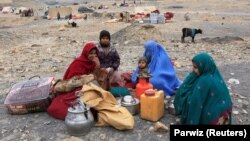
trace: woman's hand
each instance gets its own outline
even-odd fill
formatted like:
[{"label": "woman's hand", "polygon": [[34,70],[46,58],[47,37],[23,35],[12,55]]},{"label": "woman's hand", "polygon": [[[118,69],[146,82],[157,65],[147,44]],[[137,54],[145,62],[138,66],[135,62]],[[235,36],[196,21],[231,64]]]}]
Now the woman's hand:
[{"label": "woman's hand", "polygon": [[109,75],[113,73],[114,71],[115,70],[111,67],[107,68],[106,67],[106,71],[107,71]]},{"label": "woman's hand", "polygon": [[100,62],[98,57],[94,57],[93,61],[95,62],[96,66],[96,68],[100,68]]}]

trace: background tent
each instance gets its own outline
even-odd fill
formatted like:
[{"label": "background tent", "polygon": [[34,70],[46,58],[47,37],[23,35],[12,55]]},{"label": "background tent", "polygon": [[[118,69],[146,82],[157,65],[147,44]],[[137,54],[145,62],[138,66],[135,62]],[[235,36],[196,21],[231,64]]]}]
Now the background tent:
[{"label": "background tent", "polygon": [[48,13],[49,18],[56,18],[57,17],[57,13],[59,12],[61,17],[62,18],[69,15],[70,14],[72,14],[72,8],[70,7],[58,7],[56,8],[49,8]]},{"label": "background tent", "polygon": [[12,12],[12,8],[10,7],[3,7],[2,12],[3,13],[7,14],[5,13],[11,13]]}]

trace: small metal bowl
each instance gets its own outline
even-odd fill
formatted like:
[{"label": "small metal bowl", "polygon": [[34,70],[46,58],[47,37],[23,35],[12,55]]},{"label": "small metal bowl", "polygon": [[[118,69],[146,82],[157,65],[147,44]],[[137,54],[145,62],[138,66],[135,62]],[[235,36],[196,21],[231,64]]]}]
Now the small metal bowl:
[{"label": "small metal bowl", "polygon": [[140,109],[140,103],[138,99],[136,98],[132,98],[134,99],[130,101],[132,102],[126,102],[123,100],[123,96],[122,98],[118,100],[119,105],[120,105],[127,108],[129,112],[133,115],[135,115],[139,113]]}]

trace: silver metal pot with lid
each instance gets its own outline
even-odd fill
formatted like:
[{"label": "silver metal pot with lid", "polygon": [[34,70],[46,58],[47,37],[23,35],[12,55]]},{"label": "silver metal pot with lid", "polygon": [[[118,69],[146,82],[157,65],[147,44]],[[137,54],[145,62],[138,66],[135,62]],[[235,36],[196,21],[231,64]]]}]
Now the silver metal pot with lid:
[{"label": "silver metal pot with lid", "polygon": [[118,100],[118,102],[121,106],[126,107],[131,114],[134,115],[138,114],[140,110],[140,101],[136,98],[135,98],[130,95],[126,95],[128,96],[120,97],[122,98]]},{"label": "silver metal pot with lid", "polygon": [[66,117],[65,120],[65,124],[69,134],[76,136],[80,136],[85,135],[89,132],[94,125],[94,119],[89,107],[88,107],[79,100],[81,99],[77,99],[76,102],[76,104],[68,108],[68,112]]}]

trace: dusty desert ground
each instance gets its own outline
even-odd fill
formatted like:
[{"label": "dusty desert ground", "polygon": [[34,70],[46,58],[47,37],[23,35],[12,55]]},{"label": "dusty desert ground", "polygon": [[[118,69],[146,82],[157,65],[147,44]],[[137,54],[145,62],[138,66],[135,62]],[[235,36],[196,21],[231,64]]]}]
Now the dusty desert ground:
[{"label": "dusty desert ground", "polygon": [[[213,56],[223,76],[229,87],[234,104],[233,111],[233,124],[250,124],[249,117],[250,87],[250,27],[250,4],[249,0],[154,0],[144,0],[140,6],[156,6],[162,12],[169,11],[175,14],[171,22],[163,24],[153,24],[154,28],[145,28],[145,24],[120,22],[112,23],[107,23],[110,13],[118,14],[123,11],[133,12],[135,6],[129,1],[130,6],[126,7],[112,6],[113,1],[119,3],[123,2],[116,0],[83,4],[85,6],[97,6],[101,4],[109,5],[109,9],[99,9],[95,11],[100,14],[89,14],[88,20],[79,19],[76,21],[79,26],[76,28],[65,28],[66,20],[48,20],[41,17],[44,11],[38,10],[47,6],[40,1],[30,0],[14,0],[10,5],[18,7],[21,6],[33,7],[35,11],[35,17],[22,17],[12,14],[0,14],[0,103],[0,140],[5,141],[34,141],[75,140],[75,141],[86,140],[169,140],[169,132],[166,133],[158,132],[149,133],[148,130],[154,123],[143,120],[138,116],[134,116],[136,124],[133,130],[123,131],[119,131],[110,127],[96,127],[92,128],[91,132],[85,136],[75,137],[70,136],[67,132],[63,121],[57,120],[47,115],[47,112],[22,115],[12,115],[8,114],[3,103],[11,86],[15,83],[29,78],[35,75],[40,75],[41,77],[50,76],[57,78],[61,78],[70,62],[79,55],[85,42],[92,41],[98,41],[100,31],[104,29],[109,30],[112,35],[112,40],[116,45],[121,57],[121,64],[119,70],[122,72],[131,72],[135,69],[138,57],[142,56],[143,50],[143,43],[149,39],[153,39],[158,41],[164,45],[169,55],[174,62],[177,73],[182,81],[191,69],[191,58],[196,54],[200,52],[205,51]],[[180,43],[181,31],[183,27],[199,28],[203,29],[203,34],[196,36],[196,43],[191,43],[189,38],[186,38],[187,43]],[[176,117],[167,113],[160,121],[168,126],[176,121]],[[233,78],[239,80],[240,84],[229,83],[228,80]],[[185,22],[184,16],[186,12],[191,19]],[[75,14],[79,5],[73,5]]]}]

